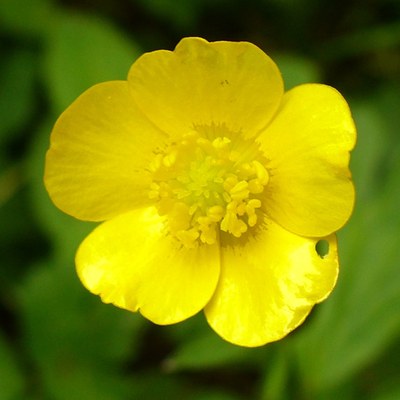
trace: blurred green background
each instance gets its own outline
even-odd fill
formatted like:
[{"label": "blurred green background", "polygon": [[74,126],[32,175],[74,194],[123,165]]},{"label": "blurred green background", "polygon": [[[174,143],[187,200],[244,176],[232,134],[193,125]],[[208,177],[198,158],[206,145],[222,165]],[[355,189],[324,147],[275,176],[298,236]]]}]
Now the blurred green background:
[{"label": "blurred green background", "polygon": [[[331,1],[325,0],[120,0],[0,0],[0,400],[87,400],[161,399],[230,400],[250,399],[273,400],[353,399],[400,400],[400,76],[400,2],[396,0]],[[352,159],[352,168],[357,188],[357,205],[351,221],[339,234],[341,262],[341,276],[333,295],[315,309],[303,326],[283,340],[257,349],[240,348],[226,343],[210,330],[201,314],[176,326],[157,327],[137,315],[104,304],[81,286],[75,274],[73,258],[77,245],[94,225],[76,221],[58,211],[46,196],[42,181],[44,157],[53,123],[62,110],[84,90],[96,82],[125,78],[130,65],[143,52],[162,48],[172,49],[182,37],[194,35],[211,40],[248,40],[258,45],[276,60],[283,74],[287,88],[306,82],[323,82],[338,88],[350,103],[358,129],[358,144]]]}]

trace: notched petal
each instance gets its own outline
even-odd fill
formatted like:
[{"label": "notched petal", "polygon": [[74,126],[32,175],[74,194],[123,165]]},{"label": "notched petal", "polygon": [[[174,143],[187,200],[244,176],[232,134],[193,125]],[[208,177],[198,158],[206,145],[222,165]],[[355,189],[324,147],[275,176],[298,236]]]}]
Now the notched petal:
[{"label": "notched petal", "polygon": [[[207,319],[214,330],[226,340],[239,345],[251,347],[262,345],[282,338],[302,323],[314,305],[327,297],[335,285],[338,273],[338,261],[336,239],[334,235],[323,238],[306,238],[295,235],[285,230],[271,220],[266,220],[264,229],[259,232],[257,236],[248,238],[241,246],[223,246],[221,257],[221,275],[215,294],[205,310]],[[329,246],[329,252],[321,258],[316,249],[316,244],[323,239]]]}]

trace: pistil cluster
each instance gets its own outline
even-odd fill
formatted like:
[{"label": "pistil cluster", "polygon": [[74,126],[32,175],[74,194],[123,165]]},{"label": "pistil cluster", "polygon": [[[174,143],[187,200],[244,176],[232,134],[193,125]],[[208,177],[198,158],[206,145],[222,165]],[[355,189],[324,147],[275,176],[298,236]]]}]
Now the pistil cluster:
[{"label": "pistil cluster", "polygon": [[235,143],[226,137],[204,138],[195,133],[187,134],[179,143],[173,143],[162,153],[157,154],[151,167],[153,178],[149,194],[150,198],[156,200],[159,214],[167,217],[169,232],[187,248],[192,248],[201,243],[214,245],[220,230],[226,232],[237,238],[257,224],[262,205],[261,198],[269,179],[268,172],[264,165],[265,162],[256,144],[247,142]]}]

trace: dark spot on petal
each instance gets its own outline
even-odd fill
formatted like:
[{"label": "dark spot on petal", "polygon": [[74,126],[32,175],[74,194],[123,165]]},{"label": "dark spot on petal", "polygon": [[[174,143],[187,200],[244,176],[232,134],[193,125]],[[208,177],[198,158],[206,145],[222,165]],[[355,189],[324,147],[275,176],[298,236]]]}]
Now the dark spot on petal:
[{"label": "dark spot on petal", "polygon": [[328,255],[329,251],[329,242],[326,240],[320,240],[316,243],[315,248],[315,249],[320,258],[324,258]]}]

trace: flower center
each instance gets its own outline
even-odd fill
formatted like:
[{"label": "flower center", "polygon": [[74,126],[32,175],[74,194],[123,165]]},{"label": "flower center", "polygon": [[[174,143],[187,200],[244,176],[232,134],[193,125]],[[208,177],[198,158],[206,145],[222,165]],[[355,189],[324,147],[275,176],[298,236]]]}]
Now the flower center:
[{"label": "flower center", "polygon": [[226,137],[220,136],[209,140],[193,132],[187,135],[178,143],[173,143],[164,151],[156,156],[151,167],[153,178],[149,194],[152,199],[156,200],[159,214],[167,216],[169,233],[179,240],[185,247],[192,248],[200,243],[215,244],[220,230],[230,234],[237,238],[257,224],[262,204],[261,196],[269,180],[269,175],[264,165],[265,163],[257,144],[243,141],[234,143]]}]

